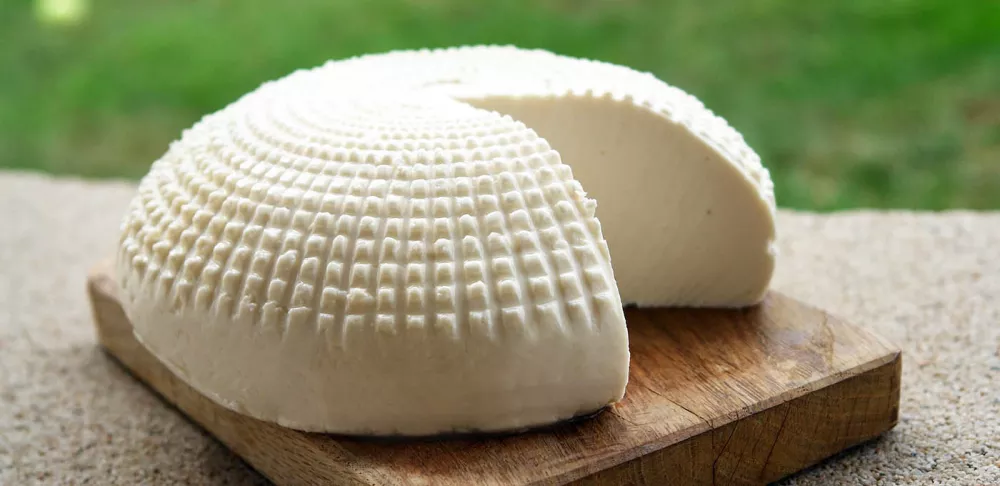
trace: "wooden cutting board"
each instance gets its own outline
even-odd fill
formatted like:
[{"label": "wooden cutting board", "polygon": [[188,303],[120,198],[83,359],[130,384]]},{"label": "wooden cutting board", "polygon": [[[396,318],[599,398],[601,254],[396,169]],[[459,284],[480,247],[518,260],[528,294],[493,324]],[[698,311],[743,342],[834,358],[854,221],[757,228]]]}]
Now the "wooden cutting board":
[{"label": "wooden cutting board", "polygon": [[105,264],[92,271],[88,286],[100,344],[137,377],[268,478],[278,484],[461,485],[581,484],[614,485],[759,484],[777,480],[891,429],[897,423],[901,366],[900,351],[874,334],[774,291],[760,306],[744,310],[696,310],[626,309],[632,359],[626,400],[593,418],[520,435],[413,442],[355,439],[295,431],[239,415],[215,404],[176,378],[136,341],[118,300],[118,289]]}]

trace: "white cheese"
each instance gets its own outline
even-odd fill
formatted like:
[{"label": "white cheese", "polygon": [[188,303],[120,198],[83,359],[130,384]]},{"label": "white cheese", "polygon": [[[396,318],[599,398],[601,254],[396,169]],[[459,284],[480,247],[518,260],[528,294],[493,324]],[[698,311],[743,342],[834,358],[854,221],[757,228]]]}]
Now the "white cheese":
[{"label": "white cheese", "polygon": [[137,338],[183,380],[224,407],[301,430],[377,435],[509,430],[546,424],[595,411],[622,398],[628,378],[629,351],[622,304],[742,306],[757,303],[766,292],[774,266],[774,199],[769,175],[739,135],[693,98],[651,76],[619,66],[560,56],[543,51],[491,46],[387,53],[333,62],[264,85],[186,131],[144,177],[122,227],[118,271]]}]

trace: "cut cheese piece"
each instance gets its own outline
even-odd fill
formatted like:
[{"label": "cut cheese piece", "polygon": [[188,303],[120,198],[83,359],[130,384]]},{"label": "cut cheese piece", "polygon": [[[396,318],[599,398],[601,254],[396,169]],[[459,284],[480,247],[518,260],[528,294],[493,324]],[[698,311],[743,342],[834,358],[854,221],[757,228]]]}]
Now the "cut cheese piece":
[{"label": "cut cheese piece", "polygon": [[150,168],[123,222],[117,269],[138,340],[192,387],[229,409],[302,430],[375,435],[424,435],[450,432],[516,430],[588,414],[624,397],[629,356],[622,303],[739,306],[754,304],[765,294],[773,270],[774,202],[768,174],[734,131],[690,97],[650,76],[621,67],[510,47],[470,47],[432,51],[401,51],[328,63],[266,84],[192,127]]},{"label": "cut cheese piece", "polygon": [[560,153],[584,188],[599,203],[598,215],[613,258],[613,266],[623,301],[644,306],[667,306],[672,305],[738,307],[758,302],[765,295],[773,270],[774,213],[768,175],[760,168],[750,176],[704,140],[657,111],[634,101],[607,97],[571,96],[515,98],[492,97],[476,100],[473,104],[512,115],[532,128]]}]

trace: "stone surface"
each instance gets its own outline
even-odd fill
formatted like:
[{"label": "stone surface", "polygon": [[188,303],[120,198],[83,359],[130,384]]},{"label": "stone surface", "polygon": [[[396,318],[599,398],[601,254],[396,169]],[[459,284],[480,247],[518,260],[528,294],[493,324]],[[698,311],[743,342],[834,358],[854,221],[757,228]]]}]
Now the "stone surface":
[{"label": "stone surface", "polygon": [[[945,212],[919,214],[865,211],[820,215],[782,211],[779,222],[780,260],[774,287],[874,330],[901,346],[905,356],[900,424],[885,436],[784,481],[788,484],[1000,484],[1000,213]],[[58,179],[33,174],[0,172],[0,419],[0,484],[262,484],[266,481],[128,375],[96,347],[84,287],[87,268],[112,251],[120,219],[133,190],[132,184]]]}]

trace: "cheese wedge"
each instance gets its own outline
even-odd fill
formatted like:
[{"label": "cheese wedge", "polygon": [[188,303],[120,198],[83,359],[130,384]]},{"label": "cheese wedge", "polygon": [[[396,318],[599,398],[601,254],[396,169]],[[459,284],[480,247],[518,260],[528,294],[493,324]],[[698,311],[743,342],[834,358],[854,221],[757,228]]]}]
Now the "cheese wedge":
[{"label": "cheese wedge", "polygon": [[591,413],[624,397],[630,354],[622,304],[742,307],[761,301],[774,270],[774,197],[767,170],[734,130],[688,95],[651,76],[618,66],[506,46],[480,46],[427,51],[400,51],[336,61],[265,84],[185,131],[144,177],[122,225],[117,269],[136,337],[184,381],[225,408],[301,430],[372,435],[412,435],[519,430]]}]

